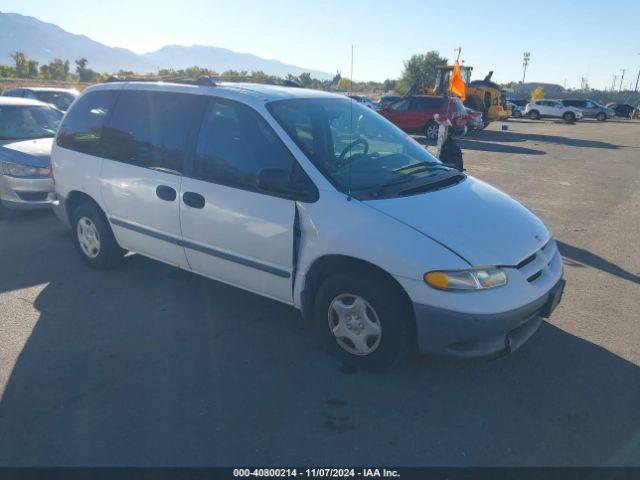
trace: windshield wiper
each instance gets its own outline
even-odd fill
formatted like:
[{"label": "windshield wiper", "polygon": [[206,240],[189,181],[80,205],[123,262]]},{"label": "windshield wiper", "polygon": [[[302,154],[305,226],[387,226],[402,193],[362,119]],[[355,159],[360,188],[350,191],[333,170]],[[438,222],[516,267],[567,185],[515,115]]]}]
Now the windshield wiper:
[{"label": "windshield wiper", "polygon": [[441,163],[430,162],[422,161],[424,162],[419,162],[411,164],[392,170],[394,172],[404,172],[416,169],[425,170],[433,168],[443,168],[449,170],[449,167]]}]

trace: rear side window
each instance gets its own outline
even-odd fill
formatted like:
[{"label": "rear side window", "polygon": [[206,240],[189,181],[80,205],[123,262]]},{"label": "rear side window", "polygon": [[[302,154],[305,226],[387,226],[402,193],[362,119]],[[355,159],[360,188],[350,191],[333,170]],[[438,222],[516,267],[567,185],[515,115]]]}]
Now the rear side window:
[{"label": "rear side window", "polygon": [[100,155],[99,148],[106,120],[117,98],[118,92],[113,90],[103,90],[88,93],[82,96],[64,118],[58,134],[57,141],[58,146],[75,151],[92,155]]},{"label": "rear side window", "polygon": [[435,98],[429,98],[421,97],[423,98],[418,97],[411,100],[411,105],[410,109],[414,110],[437,109],[443,101],[443,99]]},{"label": "rear side window", "polygon": [[297,191],[308,191],[313,186],[292,155],[265,120],[251,108],[236,102],[214,98],[208,103],[197,141],[194,169],[194,176],[200,179],[247,190],[256,191],[258,175],[262,169],[279,169],[289,172],[291,188]]},{"label": "rear side window", "polygon": [[120,96],[105,130],[102,143],[103,157],[137,166],[168,171],[172,173],[182,173],[189,133],[194,121],[198,116],[200,101],[198,95],[181,94],[166,92],[136,91],[123,91]]}]

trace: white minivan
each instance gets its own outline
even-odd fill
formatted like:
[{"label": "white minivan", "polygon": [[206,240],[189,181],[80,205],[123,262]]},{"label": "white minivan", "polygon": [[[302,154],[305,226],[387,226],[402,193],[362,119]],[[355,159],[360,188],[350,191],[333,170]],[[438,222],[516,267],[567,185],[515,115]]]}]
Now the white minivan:
[{"label": "white minivan", "polygon": [[64,116],[52,153],[52,169],[57,197],[55,212],[71,226],[78,252],[89,266],[105,268],[114,266],[129,250],[294,306],[317,325],[318,334],[343,361],[369,369],[391,366],[416,347],[422,352],[465,358],[507,353],[524,343],[559,303],[564,286],[561,257],[550,231],[530,210],[495,188],[435,159],[427,150],[374,111],[348,98],[318,91],[257,84],[218,84],[200,80],[191,84],[136,82],[111,82],[87,88]]}]

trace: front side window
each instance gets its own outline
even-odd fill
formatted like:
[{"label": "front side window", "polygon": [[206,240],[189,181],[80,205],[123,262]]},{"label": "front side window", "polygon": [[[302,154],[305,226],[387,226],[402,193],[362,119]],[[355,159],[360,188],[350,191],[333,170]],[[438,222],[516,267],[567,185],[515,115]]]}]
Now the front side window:
[{"label": "front side window", "polygon": [[62,118],[62,114],[57,110],[46,106],[28,105],[5,105],[0,107],[0,140],[18,140],[53,137],[57,129]]},{"label": "front side window", "polygon": [[137,166],[162,170],[172,173],[182,173],[189,133],[193,123],[198,116],[200,101],[198,95],[180,94],[165,92],[139,91],[124,91],[120,95],[111,117],[106,126],[102,143],[103,155],[108,158]]},{"label": "front side window", "polygon": [[116,90],[103,90],[85,93],[66,115],[58,133],[57,143],[60,147],[92,155],[98,155],[104,127],[107,118],[112,109],[118,94]]},{"label": "front side window", "polygon": [[354,102],[341,99],[295,99],[270,102],[267,107],[288,135],[338,190],[352,193],[357,198],[380,198],[394,195],[411,188],[444,179],[461,173],[444,165],[413,139],[375,112]]},{"label": "front side window", "polygon": [[[208,103],[197,141],[194,169],[194,175],[200,179],[252,191],[258,191],[258,176],[262,170],[278,170],[287,172],[290,184],[289,189],[293,192],[300,192],[314,188],[295,159],[265,120],[253,109],[240,103],[222,99],[212,99]],[[307,125],[300,125],[301,135],[305,138],[304,130]]]},{"label": "front side window", "polygon": [[394,111],[406,111],[408,108],[410,103],[411,102],[407,99],[399,101],[398,101],[392,104],[390,108]]}]

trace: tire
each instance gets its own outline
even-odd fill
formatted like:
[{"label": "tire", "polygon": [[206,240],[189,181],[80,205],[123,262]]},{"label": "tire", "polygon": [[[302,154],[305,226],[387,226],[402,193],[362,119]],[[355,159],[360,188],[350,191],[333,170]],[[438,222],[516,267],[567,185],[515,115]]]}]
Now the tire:
[{"label": "tire", "polygon": [[529,118],[533,120],[537,120],[540,118],[540,114],[539,111],[535,110],[533,110],[529,112]]},{"label": "tire", "polygon": [[114,267],[119,263],[126,252],[117,243],[110,226],[104,214],[96,205],[89,203],[81,203],[74,211],[72,215],[72,232],[74,243],[84,262],[89,266],[98,269],[109,269]]},{"label": "tire", "polygon": [[522,114],[520,110],[515,110],[513,113],[513,117],[516,118],[521,118],[522,116]]},{"label": "tire", "polygon": [[607,119],[606,113],[600,112],[596,115],[596,119],[599,121],[606,121]]},{"label": "tire", "polygon": [[[321,284],[316,294],[314,313],[314,321],[319,338],[328,349],[344,363],[350,366],[370,370],[381,370],[390,368],[399,363],[411,352],[415,343],[415,332],[413,314],[409,303],[397,286],[382,274],[363,269],[353,269],[348,272],[341,272],[330,275]],[[333,331],[337,331],[340,336],[335,335]]]},{"label": "tire", "polygon": [[439,125],[436,121],[431,121],[426,125],[425,130],[425,135],[428,140],[437,140],[438,137]]},{"label": "tire", "polygon": [[575,114],[572,112],[565,112],[562,117],[565,122],[569,123],[573,123],[575,120]]}]

